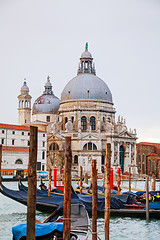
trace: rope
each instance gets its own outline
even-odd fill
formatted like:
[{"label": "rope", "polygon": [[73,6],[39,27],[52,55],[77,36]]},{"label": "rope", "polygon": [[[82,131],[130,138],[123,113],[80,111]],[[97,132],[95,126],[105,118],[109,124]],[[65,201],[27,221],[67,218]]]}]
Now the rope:
[{"label": "rope", "polygon": [[97,238],[100,240],[102,239],[98,236],[97,232],[93,232],[92,227],[89,225],[91,233],[93,234],[97,234]]}]

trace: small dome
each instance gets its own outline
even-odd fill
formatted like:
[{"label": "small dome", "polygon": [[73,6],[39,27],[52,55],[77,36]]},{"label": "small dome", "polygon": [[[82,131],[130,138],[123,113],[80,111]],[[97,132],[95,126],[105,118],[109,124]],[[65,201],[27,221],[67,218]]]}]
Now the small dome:
[{"label": "small dome", "polygon": [[91,53],[87,50],[86,50],[81,54],[81,58],[92,58],[92,57]]},{"label": "small dome", "polygon": [[52,85],[50,81],[49,76],[47,77],[47,81],[44,86],[45,90],[41,96],[36,99],[33,105],[33,110],[32,108],[33,114],[42,113],[57,113],[58,109],[59,109],[59,105],[60,99],[54,95],[52,89]]},{"label": "small dome", "polygon": [[57,112],[59,108],[59,102],[60,102],[59,98],[58,98],[53,94],[42,94],[41,96],[36,99],[33,105],[33,109],[32,110],[33,114],[42,113],[57,113]]},{"label": "small dome", "polygon": [[22,87],[21,86],[21,91],[29,91],[29,89],[25,80],[24,83]]},{"label": "small dome", "polygon": [[84,73],[86,74],[80,74],[76,76],[76,77],[69,81],[62,92],[61,97],[61,101],[72,100],[100,100],[113,103],[112,102],[112,95],[110,90],[104,81],[92,74]]}]

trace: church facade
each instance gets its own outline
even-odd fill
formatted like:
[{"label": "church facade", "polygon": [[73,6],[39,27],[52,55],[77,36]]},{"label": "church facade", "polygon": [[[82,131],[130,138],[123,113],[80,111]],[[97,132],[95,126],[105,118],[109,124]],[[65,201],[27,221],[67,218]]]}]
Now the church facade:
[{"label": "church facade", "polygon": [[47,168],[53,167],[56,165],[59,169],[63,168],[65,141],[65,136],[71,136],[72,142],[72,168],[73,172],[78,174],[81,166],[83,167],[84,172],[91,173],[91,160],[96,158],[97,162],[98,173],[104,172],[105,168],[105,162],[106,144],[111,143],[111,165],[115,170],[119,167],[121,167],[122,173],[128,171],[128,166],[131,165],[132,172],[137,173],[136,156],[136,138],[137,140],[136,130],[128,130],[124,117],[119,117],[116,122],[115,117],[116,112],[115,110],[111,91],[105,82],[96,76],[96,72],[91,53],[88,50],[88,45],[86,45],[85,51],[81,54],[77,75],[66,84],[61,94],[61,99],[59,99],[54,95],[49,77],[44,87],[45,89],[42,95],[35,100],[32,110],[32,123],[29,116],[30,112],[30,106],[29,101],[32,99],[27,96],[26,103],[29,109],[26,111],[28,118],[25,115],[24,111],[19,111],[19,124],[37,125],[42,130],[46,129],[47,135]]}]

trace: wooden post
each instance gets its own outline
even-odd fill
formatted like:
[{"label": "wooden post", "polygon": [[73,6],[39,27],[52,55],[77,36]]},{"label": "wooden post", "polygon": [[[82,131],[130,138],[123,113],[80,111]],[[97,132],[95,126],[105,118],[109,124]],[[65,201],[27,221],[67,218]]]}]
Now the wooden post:
[{"label": "wooden post", "polygon": [[2,157],[2,145],[0,145],[0,184],[1,182],[1,169]]},{"label": "wooden post", "polygon": [[65,137],[65,159],[64,176],[64,199],[63,216],[63,239],[68,240],[70,240],[70,233],[71,215],[71,167],[72,161],[71,144],[71,137]]},{"label": "wooden post", "polygon": [[156,179],[155,174],[152,174],[151,183],[151,191],[155,191],[156,187]]},{"label": "wooden post", "polygon": [[92,160],[92,240],[97,240],[97,173],[96,164],[96,160]]},{"label": "wooden post", "polygon": [[50,167],[49,172],[49,178],[48,191],[48,196],[51,196],[51,177],[52,171]]},{"label": "wooden post", "polygon": [[80,166],[80,194],[82,194],[82,173],[83,171],[82,166]]},{"label": "wooden post", "polygon": [[35,222],[36,204],[37,184],[37,171],[36,173],[37,167],[37,142],[38,128],[36,127],[31,126],[30,129],[30,143],[29,154],[28,173],[28,192],[27,211],[27,240],[35,240]]},{"label": "wooden post", "polygon": [[85,173],[84,177],[84,181],[87,185],[88,183],[88,175],[89,174]]},{"label": "wooden post", "polygon": [[131,166],[129,166],[129,191],[131,191]]},{"label": "wooden post", "polygon": [[119,167],[117,170],[118,178],[118,196],[120,192],[120,188],[121,178],[121,174],[120,176],[121,172]]},{"label": "wooden post", "polygon": [[106,144],[106,173],[105,190],[105,240],[109,240],[109,228],[110,212],[110,172],[111,156],[111,144],[107,143],[109,144]]},{"label": "wooden post", "polygon": [[147,175],[146,180],[146,220],[149,221],[149,188],[148,181],[149,177]]}]

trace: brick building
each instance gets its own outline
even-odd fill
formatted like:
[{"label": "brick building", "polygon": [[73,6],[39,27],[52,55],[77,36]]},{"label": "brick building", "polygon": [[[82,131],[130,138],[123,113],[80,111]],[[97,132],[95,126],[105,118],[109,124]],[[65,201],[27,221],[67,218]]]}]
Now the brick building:
[{"label": "brick building", "polygon": [[140,174],[147,174],[151,176],[154,173],[156,177],[156,178],[160,178],[160,143],[159,143],[141,142],[137,144],[137,160],[138,170]]}]

